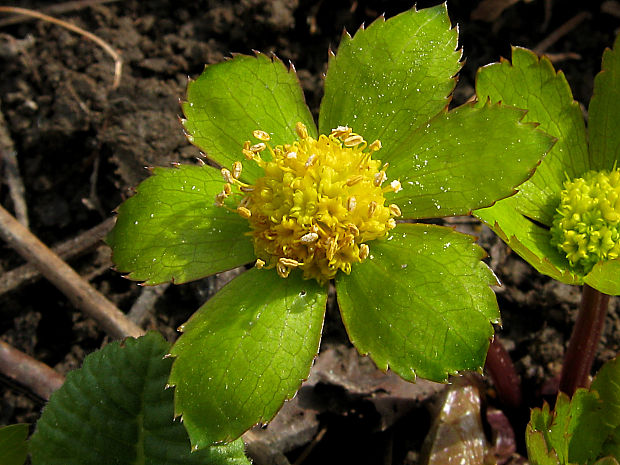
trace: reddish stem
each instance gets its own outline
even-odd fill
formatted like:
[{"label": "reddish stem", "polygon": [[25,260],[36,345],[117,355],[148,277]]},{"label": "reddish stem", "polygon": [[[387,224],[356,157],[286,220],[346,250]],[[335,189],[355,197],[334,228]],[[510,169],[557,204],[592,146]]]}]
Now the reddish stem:
[{"label": "reddish stem", "polygon": [[485,369],[490,376],[496,389],[499,400],[508,407],[517,411],[520,407],[522,403],[521,381],[517,374],[511,359],[508,353],[501,343],[496,334],[490,344],[486,360]]},{"label": "reddish stem", "polygon": [[592,365],[602,333],[610,296],[602,293],[585,284],[583,287],[581,304],[565,356],[559,387],[561,391],[572,397],[576,389],[581,387],[588,388],[590,383],[590,373]]}]

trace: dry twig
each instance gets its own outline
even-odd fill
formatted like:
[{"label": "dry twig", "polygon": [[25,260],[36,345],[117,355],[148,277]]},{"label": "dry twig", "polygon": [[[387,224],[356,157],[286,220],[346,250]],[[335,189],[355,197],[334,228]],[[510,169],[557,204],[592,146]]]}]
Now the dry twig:
[{"label": "dry twig", "polygon": [[0,234],[19,254],[39,268],[42,274],[69,298],[73,304],[98,322],[106,332],[114,337],[120,338],[129,336],[138,337],[144,334],[143,330],[135,324],[104,296],[96,290],[59,257],[48,248],[35,236],[18,222],[13,216],[0,206]]},{"label": "dry twig", "polygon": [[64,376],[57,372],[46,364],[42,363],[2,341],[0,341],[0,372],[22,385],[26,387],[43,399],[48,400],[51,394],[63,384],[65,379]]},{"label": "dry twig", "polygon": [[[62,14],[87,8],[108,3],[118,2],[120,0],[78,0],[55,4],[41,8],[40,11],[47,14]],[[14,16],[0,20],[0,27],[22,23],[34,19],[33,17]]]},{"label": "dry twig", "polygon": [[[65,261],[80,255],[99,243],[112,228],[115,223],[115,219],[111,217],[107,219],[98,225],[60,244],[53,247],[52,251]],[[7,272],[0,276],[0,295],[10,291],[22,285],[35,280],[40,277],[40,272],[34,265],[28,263]]]},{"label": "dry twig", "polygon": [[171,283],[165,283],[157,286],[150,286],[144,287],[140,295],[135,301],[127,315],[129,319],[138,325],[143,325],[146,321],[150,313],[152,313],[154,306],[157,301],[164,293]]},{"label": "dry twig", "polygon": [[587,11],[583,11],[570,19],[550,34],[537,45],[532,50],[539,55],[542,54],[561,38],[575,28],[582,22],[587,19],[591,18],[591,14]]},{"label": "dry twig", "polygon": [[6,180],[11,198],[18,221],[27,228],[29,227],[28,220],[27,205],[25,199],[25,188],[19,170],[17,159],[17,153],[12,139],[10,136],[4,116],[0,109],[0,159],[4,164]]},{"label": "dry twig", "polygon": [[58,25],[83,36],[99,45],[107,53],[113,58],[115,63],[114,74],[114,79],[112,89],[116,89],[120,84],[122,72],[122,60],[119,54],[107,43],[97,36],[79,27],[67,22],[39,12],[23,8],[6,6],[0,6],[0,12],[9,13],[14,13],[34,17]]}]

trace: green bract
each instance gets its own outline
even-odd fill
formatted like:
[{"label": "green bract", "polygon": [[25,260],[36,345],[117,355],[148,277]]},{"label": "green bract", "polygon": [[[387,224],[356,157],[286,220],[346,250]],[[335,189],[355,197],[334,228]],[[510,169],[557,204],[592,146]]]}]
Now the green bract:
[{"label": "green bract", "polygon": [[616,252],[620,247],[617,226],[620,210],[615,187],[618,174],[616,170],[620,153],[620,104],[620,39],[616,39],[613,50],[606,50],[603,57],[602,71],[596,76],[593,96],[590,103],[587,133],[579,106],[573,99],[570,89],[562,72],[556,73],[548,59],[539,59],[530,51],[518,47],[512,50],[512,64],[506,61],[483,67],[478,74],[476,88],[481,105],[500,101],[529,111],[523,121],[540,122],[540,128],[557,138],[557,143],[529,181],[520,186],[516,195],[498,202],[492,207],[474,211],[475,215],[483,220],[514,250],[542,273],[567,284],[587,284],[601,292],[612,295],[620,295],[620,261]]},{"label": "green bract", "polygon": [[564,393],[559,393],[553,412],[545,402],[542,409],[532,409],[530,422],[526,430],[526,439],[529,459],[532,465],[569,465],[573,464],[586,465],[618,465],[617,459],[620,455],[620,365],[617,358],[608,362],[603,366],[592,383],[590,390],[578,389],[570,400]]},{"label": "green bract", "polygon": [[[254,135],[275,147],[305,139],[311,149],[319,138],[332,134],[331,144],[340,136],[345,146],[356,146],[359,136],[370,142],[379,139],[381,143],[367,146],[377,152],[392,182],[384,195],[391,215],[408,219],[462,215],[512,194],[552,145],[552,139],[522,120],[525,112],[498,104],[470,105],[446,111],[462,57],[444,5],[418,11],[413,9],[388,20],[380,19],[351,37],[345,33],[336,56],[330,56],[318,128],[313,121],[293,69],[287,69],[279,60],[262,55],[242,56],[206,68],[203,74],[189,85],[183,123],[191,141],[223,168],[226,181],[249,191],[263,175],[260,164],[245,162],[260,152],[266,164],[271,158],[264,146],[243,144]],[[499,311],[491,288],[497,279],[481,260],[484,254],[471,237],[437,225],[397,223],[390,217],[385,237],[359,246],[359,258],[348,275],[339,271],[334,281],[342,317],[352,342],[361,353],[370,355],[381,369],[390,368],[409,381],[417,376],[442,381],[456,371],[481,369]],[[182,416],[193,445],[200,447],[236,438],[255,423],[268,421],[306,378],[319,346],[328,290],[316,280],[303,280],[293,260],[284,260],[281,270],[253,268],[231,281],[184,325],[183,334],[170,352],[175,358],[169,383],[175,386],[176,413]],[[108,238],[118,269],[148,284],[183,282],[256,261],[248,221],[249,209],[230,207],[221,173],[209,166],[180,166],[172,169],[158,168],[119,209],[117,225]],[[350,195],[344,204],[330,205],[345,216],[359,206]],[[301,240],[310,248],[319,235],[310,231]],[[361,176],[352,176],[346,184],[358,188]],[[384,171],[375,174],[376,187],[383,182]],[[298,156],[286,148],[280,159]],[[327,225],[321,223],[313,226],[323,231]],[[345,125],[361,136],[350,135]],[[236,161],[244,159],[242,172]],[[274,173],[268,182],[278,182]]]}]

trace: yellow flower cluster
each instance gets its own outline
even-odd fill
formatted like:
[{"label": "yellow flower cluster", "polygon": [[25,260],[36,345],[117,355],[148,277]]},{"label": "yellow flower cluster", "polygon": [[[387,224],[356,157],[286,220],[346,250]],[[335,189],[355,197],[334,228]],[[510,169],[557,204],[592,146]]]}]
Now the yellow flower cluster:
[{"label": "yellow flower cluster", "polygon": [[[322,284],[335,276],[338,270],[349,273],[353,263],[360,262],[369,256],[369,241],[383,237],[396,225],[395,218],[402,215],[397,205],[385,206],[384,193],[401,190],[400,181],[393,181],[385,186],[387,164],[382,166],[380,161],[372,159],[372,154],[382,147],[378,140],[368,145],[364,139],[347,127],[337,127],[327,136],[322,134],[317,140],[308,135],[307,128],[301,123],[297,123],[296,130],[299,139],[293,143],[273,147],[269,146],[270,135],[258,129],[252,134],[259,141],[253,145],[247,140],[242,151],[246,158],[255,162],[263,169],[264,175],[251,184],[240,181],[242,164],[235,161],[231,170],[224,168],[222,174],[226,183],[223,190],[216,198],[216,204],[223,205],[230,195],[240,197],[236,211],[250,222],[258,267],[275,268],[281,277],[287,277],[292,269],[300,268],[305,279],[313,278]],[[261,157],[267,150],[271,157]]]},{"label": "yellow flower cluster", "polygon": [[615,169],[611,171],[590,171],[581,178],[566,181],[560,196],[561,200],[551,228],[552,244],[565,254],[570,264],[575,271],[583,275],[587,274],[598,261],[616,259],[620,256],[620,170]]}]

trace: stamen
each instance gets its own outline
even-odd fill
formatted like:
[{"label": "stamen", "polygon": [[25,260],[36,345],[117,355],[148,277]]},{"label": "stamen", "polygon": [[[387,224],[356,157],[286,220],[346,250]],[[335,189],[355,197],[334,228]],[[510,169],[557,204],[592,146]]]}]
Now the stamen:
[{"label": "stamen", "polygon": [[314,164],[314,162],[316,158],[316,154],[311,154],[308,158],[305,164],[305,167],[309,167]]},{"label": "stamen", "polygon": [[249,149],[251,152],[256,153],[263,151],[267,147],[265,143],[261,142],[251,146]]},{"label": "stamen", "polygon": [[281,263],[277,262],[276,269],[279,276],[283,278],[287,278],[289,276],[291,269],[287,267]]},{"label": "stamen", "polygon": [[235,161],[233,164],[232,169],[232,175],[234,179],[239,179],[240,176],[242,171],[242,165],[239,161]]},{"label": "stamen", "polygon": [[289,159],[296,159],[297,157],[297,152],[293,151],[286,153],[286,158]]},{"label": "stamen", "polygon": [[360,182],[364,179],[364,176],[360,175],[355,175],[347,180],[346,185],[348,186],[352,186]]},{"label": "stamen", "polygon": [[347,209],[351,212],[355,210],[356,206],[356,198],[352,196],[353,197],[349,197],[347,203]]},{"label": "stamen", "polygon": [[354,236],[359,236],[359,232],[360,233],[358,228],[355,224],[351,223],[346,224],[348,231],[350,231],[353,235]]},{"label": "stamen", "polygon": [[393,180],[390,184],[391,189],[396,193],[402,190],[402,186],[399,180]]},{"label": "stamen", "polygon": [[386,171],[380,171],[377,173],[375,173],[374,178],[374,185],[377,187],[382,186],[383,182],[387,180],[387,176],[385,172]]},{"label": "stamen", "polygon": [[256,268],[261,269],[266,265],[265,261],[264,261],[259,258],[260,259],[257,259],[255,264]]},{"label": "stamen", "polygon": [[337,128],[333,129],[332,128],[331,135],[337,138],[344,138],[348,137],[351,133],[352,129],[346,126],[338,126]]},{"label": "stamen", "polygon": [[357,145],[361,144],[365,141],[364,140],[361,136],[356,134],[352,134],[343,141],[344,145],[347,147],[353,147]]},{"label": "stamen", "polygon": [[277,261],[281,264],[290,268],[296,268],[301,264],[298,261],[290,258],[284,257],[282,257]]},{"label": "stamen", "polygon": [[214,205],[219,207],[223,206],[224,202],[224,200],[228,197],[226,193],[222,191],[223,192],[218,193],[216,196],[215,200]]},{"label": "stamen", "polygon": [[296,132],[300,138],[301,139],[307,139],[308,137],[308,133],[307,128],[303,123],[299,122],[297,122],[295,128]]},{"label": "stamen", "polygon": [[247,219],[249,219],[252,215],[251,211],[247,208],[242,206],[239,206],[237,209],[237,213],[238,211],[239,215]]},{"label": "stamen", "polygon": [[380,140],[376,140],[370,144],[369,147],[368,147],[371,152],[374,152],[380,150],[382,147]]},{"label": "stamen", "polygon": [[360,244],[359,249],[359,256],[361,260],[365,260],[369,255],[369,246],[366,244]]},{"label": "stamen", "polygon": [[309,232],[309,233],[304,234],[300,239],[301,242],[305,244],[311,244],[315,242],[319,239],[319,235],[317,233],[313,232]]},{"label": "stamen", "polygon": [[395,216],[398,217],[402,216],[402,213],[400,209],[397,205],[393,204],[392,203],[389,207],[390,212]]},{"label": "stamen", "polygon": [[374,214],[378,205],[376,201],[372,201],[369,205],[369,211],[368,209],[369,215],[371,218]]},{"label": "stamen", "polygon": [[230,170],[229,170],[226,168],[222,168],[221,171],[221,173],[223,177],[226,182],[231,184],[234,183],[234,179],[231,174]]},{"label": "stamen", "polygon": [[337,238],[331,237],[329,238],[327,242],[328,243],[328,247],[326,255],[329,261],[332,261],[338,249],[337,236],[335,237]]},{"label": "stamen", "polygon": [[269,141],[271,139],[270,135],[266,132],[261,130],[254,130],[253,133],[253,135],[255,138],[265,142]]}]

